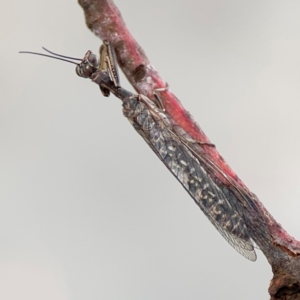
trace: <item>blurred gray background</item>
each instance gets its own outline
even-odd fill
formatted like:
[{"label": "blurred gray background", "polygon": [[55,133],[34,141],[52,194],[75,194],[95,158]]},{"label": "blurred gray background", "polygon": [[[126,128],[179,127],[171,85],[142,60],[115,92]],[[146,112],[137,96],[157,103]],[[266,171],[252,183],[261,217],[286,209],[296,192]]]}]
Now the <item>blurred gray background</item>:
[{"label": "blurred gray background", "polygon": [[[258,251],[258,262],[249,262],[232,249],[213,227],[185,191],[122,116],[120,101],[114,97],[104,98],[95,84],[76,76],[73,65],[36,56],[17,54],[21,50],[41,51],[41,45],[65,55],[82,57],[88,49],[97,52],[101,41],[86,28],[82,10],[75,0],[27,0],[1,1],[0,33],[0,300],[23,300],[144,299],[268,299],[267,290],[272,273],[264,256]],[[300,1],[287,1],[181,0],[125,1],[117,0],[117,4],[130,30],[173,91],[191,113],[230,165],[290,234],[300,239],[300,140],[300,32]],[[122,86],[133,90],[122,76]]]}]

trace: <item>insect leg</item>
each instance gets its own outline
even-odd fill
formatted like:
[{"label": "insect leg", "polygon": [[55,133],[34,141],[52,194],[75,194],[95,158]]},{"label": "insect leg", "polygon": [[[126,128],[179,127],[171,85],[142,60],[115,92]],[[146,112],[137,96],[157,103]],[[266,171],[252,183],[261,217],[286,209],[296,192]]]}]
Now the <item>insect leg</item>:
[{"label": "insect leg", "polygon": [[[117,64],[114,50],[110,43],[106,40],[104,40],[103,43],[100,48],[100,61],[99,70],[104,71],[108,73],[116,88],[120,86],[119,82],[119,78]],[[110,91],[106,88],[100,86],[100,89],[103,95],[107,97],[110,95]]]},{"label": "insect leg", "polygon": [[163,92],[168,90],[169,88],[169,86],[167,82],[166,85],[164,88],[156,88],[153,93],[154,97],[155,98],[157,107],[163,112],[165,112],[165,108],[161,99],[159,95],[160,92]]}]

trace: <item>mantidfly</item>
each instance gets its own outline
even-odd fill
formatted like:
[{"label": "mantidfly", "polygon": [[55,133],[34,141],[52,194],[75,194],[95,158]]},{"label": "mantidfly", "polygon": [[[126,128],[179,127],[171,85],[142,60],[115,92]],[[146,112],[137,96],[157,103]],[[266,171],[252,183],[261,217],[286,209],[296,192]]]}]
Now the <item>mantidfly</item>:
[{"label": "mantidfly", "polygon": [[[103,95],[107,97],[112,93],[123,101],[123,113],[133,126],[159,158],[182,185],[211,222],[232,247],[249,260],[256,261],[256,255],[251,237],[244,214],[248,206],[255,210],[255,206],[250,193],[222,171],[205,153],[202,148],[203,144],[196,141],[174,122],[172,118],[165,112],[162,102],[156,92],[154,102],[142,94],[136,95],[120,87],[116,60],[113,48],[108,41],[104,41],[100,49],[100,59],[89,50],[82,60],[56,54],[44,48],[48,52],[54,56],[25,51],[21,52],[42,55],[63,60],[76,64],[76,72],[80,77],[89,78],[94,82],[98,84]],[[229,184],[225,184],[219,180],[220,176]],[[77,64],[73,60],[80,60]]]}]

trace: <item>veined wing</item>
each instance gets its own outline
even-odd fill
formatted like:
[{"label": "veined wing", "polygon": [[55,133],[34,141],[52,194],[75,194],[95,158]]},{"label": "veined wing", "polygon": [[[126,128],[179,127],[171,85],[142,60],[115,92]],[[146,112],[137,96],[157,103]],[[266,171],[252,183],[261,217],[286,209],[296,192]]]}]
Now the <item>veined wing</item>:
[{"label": "veined wing", "polygon": [[218,180],[210,171],[212,167],[206,160],[198,157],[186,143],[186,139],[181,137],[174,129],[168,117],[154,106],[150,100],[144,97],[140,98],[136,97],[123,102],[124,110],[124,114],[130,121],[134,127],[145,140],[156,154],[187,191],[215,227],[231,246],[248,259],[254,261],[256,260],[256,254],[245,223],[243,217],[243,208],[241,203],[234,193]]}]

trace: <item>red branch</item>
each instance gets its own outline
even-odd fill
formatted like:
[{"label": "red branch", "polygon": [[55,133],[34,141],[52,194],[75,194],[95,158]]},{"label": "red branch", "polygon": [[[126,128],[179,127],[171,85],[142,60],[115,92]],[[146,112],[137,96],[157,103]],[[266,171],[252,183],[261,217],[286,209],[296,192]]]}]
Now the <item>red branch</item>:
[{"label": "red branch", "polygon": [[[85,13],[86,21],[87,25],[99,38],[108,40],[115,49],[118,62],[125,75],[137,92],[151,98],[155,89],[165,87],[166,84],[152,65],[141,48],[129,32],[123,20],[119,11],[112,0],[79,0],[79,3],[82,7]],[[258,216],[249,217],[248,223],[253,232],[253,239],[263,252],[267,258],[272,267],[274,274],[269,290],[272,299],[300,299],[294,297],[300,297],[300,242],[291,237],[276,221],[257,198],[256,196],[249,191],[256,205],[259,209]],[[164,106],[168,115],[195,140],[201,142],[209,143],[210,141],[188,112],[184,108],[174,94],[169,90],[160,93],[160,96]],[[208,146],[204,146],[205,151],[212,161],[237,184],[248,191],[247,187],[237,176],[214,147]],[[222,177],[218,177],[225,184],[229,183]],[[260,238],[255,238],[258,231],[260,234]]]}]

